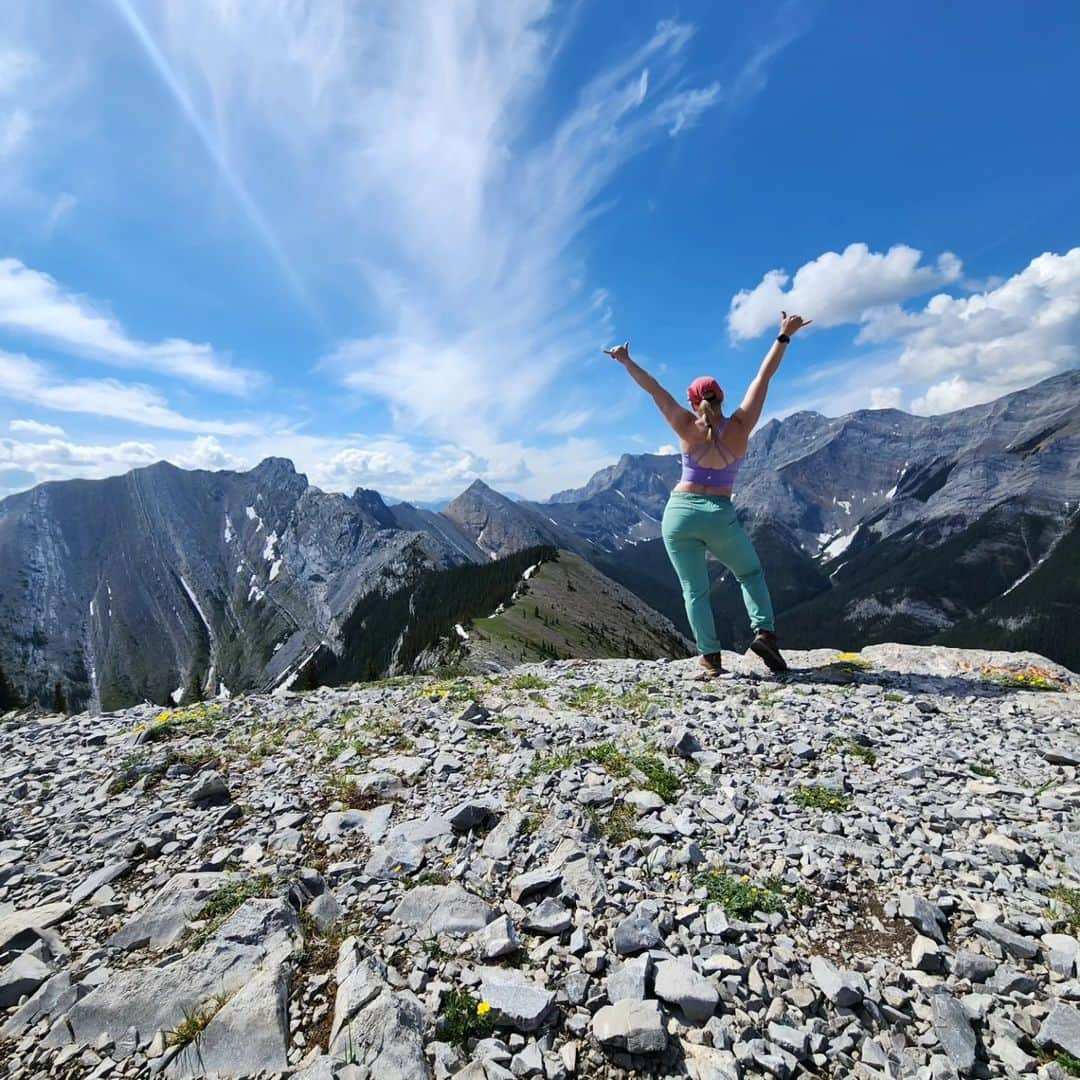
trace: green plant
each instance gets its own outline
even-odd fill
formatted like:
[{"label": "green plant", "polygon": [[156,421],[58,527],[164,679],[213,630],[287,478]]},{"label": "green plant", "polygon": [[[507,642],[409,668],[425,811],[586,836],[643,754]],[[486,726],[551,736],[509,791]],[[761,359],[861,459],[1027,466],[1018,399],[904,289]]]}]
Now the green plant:
[{"label": "green plant", "polygon": [[872,667],[871,663],[857,653],[844,652],[840,653],[825,665],[826,669],[853,676]]},{"label": "green plant", "polygon": [[354,780],[344,776],[335,776],[328,781],[326,787],[330,798],[343,804],[349,809],[364,810],[370,810],[387,800],[382,799],[378,794],[371,792],[365,792],[360,789]]},{"label": "green plant", "polygon": [[404,888],[408,890],[416,887],[423,886],[437,885],[442,886],[448,885],[451,879],[448,874],[439,871],[428,871],[414,877],[405,877],[401,879],[401,883]]},{"label": "green plant", "polygon": [[512,690],[543,690],[548,688],[549,684],[539,677],[533,674],[523,674],[515,676],[511,679],[509,685]]},{"label": "green plant", "polygon": [[274,895],[274,882],[268,874],[263,874],[252,877],[240,877],[228,882],[220,887],[211,895],[198,914],[197,919],[206,923],[202,928],[187,935],[187,939],[197,950],[244,902],[252,898],[268,898]]},{"label": "green plant", "polygon": [[875,752],[871,748],[859,743],[856,739],[849,737],[838,737],[833,740],[830,747],[833,752],[841,752],[857,758],[871,767],[875,765],[877,760]]},{"label": "green plant", "polygon": [[901,693],[893,691],[889,691],[884,694],[884,700],[893,703],[902,703],[905,699],[905,695]]},{"label": "green plant", "polygon": [[998,776],[997,770],[992,767],[977,763],[972,763],[968,765],[970,770],[975,775],[985,778],[996,779]]},{"label": "green plant", "polygon": [[183,1019],[175,1028],[165,1033],[165,1041],[168,1046],[182,1048],[197,1042],[206,1028],[228,998],[220,995],[213,1000],[211,1006],[192,1010],[183,1009]]},{"label": "green plant", "polygon": [[444,1040],[463,1049],[471,1038],[484,1038],[493,1030],[493,1024],[490,1017],[491,1007],[487,1002],[479,1000],[463,988],[452,988],[442,995],[439,1012],[439,1033]]},{"label": "green plant", "polygon": [[648,752],[631,756],[631,764],[646,777],[645,787],[658,795],[667,803],[673,803],[677,798],[682,785],[678,774],[664,764],[660,758]]},{"label": "green plant", "polygon": [[1001,687],[1009,689],[1049,692],[1060,692],[1068,688],[1055,673],[1047,669],[1034,667],[1013,670],[999,667],[986,666],[981,670],[985,680]]},{"label": "green plant", "polygon": [[1050,1055],[1043,1055],[1043,1061],[1052,1061],[1059,1065],[1065,1072],[1068,1076],[1080,1077],[1080,1059],[1064,1051],[1058,1051]]},{"label": "green plant", "polygon": [[537,756],[521,781],[511,786],[512,790],[517,790],[537,777],[581,763],[599,764],[611,777],[626,778],[636,770],[644,777],[644,787],[653,791],[667,802],[673,802],[681,789],[681,779],[657,755],[648,752],[630,753],[610,742],[605,742],[577,749]]},{"label": "green plant", "polygon": [[1061,886],[1052,890],[1050,896],[1058,908],[1052,912],[1059,918],[1063,918],[1070,932],[1075,935],[1080,933],[1080,889]]},{"label": "green plant", "polygon": [[847,809],[852,803],[851,797],[845,793],[819,786],[801,785],[796,788],[793,798],[794,803],[803,808],[837,812]]},{"label": "green plant", "polygon": [[786,907],[781,882],[775,878],[769,878],[762,882],[755,882],[745,875],[738,877],[715,870],[699,872],[693,879],[694,886],[705,890],[708,901],[721,904],[727,914],[737,919],[745,920],[757,912],[770,913],[784,911]]},{"label": "green plant", "polygon": [[535,834],[540,828],[542,824],[542,819],[540,815],[531,813],[525,815],[521,820],[518,830],[518,835],[527,837]]},{"label": "green plant", "polygon": [[637,836],[637,815],[632,805],[623,801],[617,801],[605,817],[597,810],[591,807],[585,814],[596,828],[610,843],[620,845],[625,843]]}]

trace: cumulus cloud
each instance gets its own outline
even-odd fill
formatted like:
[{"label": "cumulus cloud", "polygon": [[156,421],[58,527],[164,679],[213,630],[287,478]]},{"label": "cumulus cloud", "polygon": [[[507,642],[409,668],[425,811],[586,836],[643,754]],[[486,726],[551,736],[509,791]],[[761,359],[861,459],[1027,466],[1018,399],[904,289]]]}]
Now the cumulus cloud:
[{"label": "cumulus cloud", "polygon": [[235,421],[200,420],[183,415],[170,408],[162,396],[150,387],[107,379],[66,380],[56,375],[43,365],[23,355],[13,354],[0,350],[0,393],[20,402],[59,412],[90,414],[125,421],[133,424],[171,430],[201,433],[249,435],[259,430],[255,424]]},{"label": "cumulus cloud", "polygon": [[9,430],[15,433],[62,438],[66,434],[63,428],[55,425],[46,424],[30,419],[14,419],[9,422]]},{"label": "cumulus cloud", "polygon": [[203,435],[195,438],[188,448],[175,454],[172,460],[186,468],[210,470],[233,469],[242,466],[242,460],[224,448],[217,438],[211,435]]},{"label": "cumulus cloud", "polygon": [[16,258],[1,258],[0,263],[0,329],[44,340],[70,351],[109,364],[155,372],[202,385],[217,391],[232,394],[245,394],[258,379],[256,373],[231,367],[210,345],[195,343],[179,338],[147,343],[132,338],[116,320],[88,299],[65,290],[48,274],[29,268]]},{"label": "cumulus cloud", "polygon": [[953,253],[944,253],[931,265],[923,263],[923,252],[899,243],[883,253],[871,251],[866,243],[852,243],[842,252],[827,252],[800,267],[792,278],[785,270],[769,270],[754,289],[739,291],[731,301],[728,324],[733,340],[752,339],[777,326],[780,311],[796,312],[812,318],[816,326],[827,327],[864,321],[876,308],[924,294],[932,289],[958,280],[962,274],[962,263]]},{"label": "cumulus cloud", "polygon": [[26,441],[4,438],[0,442],[0,472],[14,470],[28,475],[33,483],[77,477],[88,478],[99,478],[127,471],[132,468],[148,465],[161,458],[154,444],[135,441],[126,441],[110,445],[83,444],[55,438],[44,441]]}]

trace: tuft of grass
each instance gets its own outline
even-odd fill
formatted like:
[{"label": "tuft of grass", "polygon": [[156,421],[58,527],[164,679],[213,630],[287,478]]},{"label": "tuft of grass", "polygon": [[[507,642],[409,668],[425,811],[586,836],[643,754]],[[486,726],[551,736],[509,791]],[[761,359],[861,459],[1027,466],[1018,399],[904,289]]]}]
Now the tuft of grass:
[{"label": "tuft of grass", "polygon": [[1063,919],[1068,927],[1070,933],[1074,935],[1080,934],[1080,889],[1061,886],[1052,890],[1050,896],[1054,904],[1050,910],[1053,917]]},{"label": "tuft of grass", "polygon": [[347,809],[364,810],[370,810],[386,801],[377,794],[372,792],[362,792],[354,780],[343,776],[335,776],[327,784],[327,791],[331,799],[338,801],[345,805]]},{"label": "tuft of grass", "polygon": [[635,770],[643,775],[645,788],[653,791],[667,802],[674,802],[682,787],[681,778],[655,754],[647,752],[630,753],[610,742],[606,742],[576,749],[541,756],[536,758],[517,788],[541,776],[581,763],[599,764],[613,778],[625,778],[631,776]]},{"label": "tuft of grass", "polygon": [[531,836],[538,832],[542,824],[542,815],[530,813],[523,817],[519,826],[518,831],[518,836]]},{"label": "tuft of grass", "polygon": [[188,941],[196,950],[217,930],[250,898],[268,898],[274,895],[274,882],[268,874],[262,874],[251,877],[240,877],[221,886],[211,895],[198,914],[197,919],[206,923],[202,928],[186,935]]},{"label": "tuft of grass", "polygon": [[450,883],[450,877],[445,873],[438,871],[428,871],[413,877],[405,877],[401,879],[401,884],[407,891],[420,886],[438,885],[444,886]]},{"label": "tuft of grass", "polygon": [[977,763],[969,763],[969,769],[974,775],[991,779],[997,779],[998,775],[997,771],[992,767]]},{"label": "tuft of grass", "polygon": [[844,753],[857,758],[866,764],[872,767],[877,763],[876,753],[871,748],[859,743],[856,739],[849,737],[838,737],[831,742],[830,748],[833,752]]},{"label": "tuft of grass", "polygon": [[851,797],[845,793],[819,786],[801,785],[796,788],[793,797],[795,804],[803,808],[835,812],[839,812],[848,808],[852,802]]},{"label": "tuft of grass", "polygon": [[1055,673],[1047,669],[1035,667],[1020,669],[1011,669],[989,666],[982,668],[982,676],[986,681],[1007,689],[1011,689],[1048,692],[1061,692],[1068,688]]},{"label": "tuft of grass", "polygon": [[512,690],[546,690],[550,685],[544,680],[533,674],[522,674],[511,678],[509,685]]},{"label": "tuft of grass", "polygon": [[490,1034],[494,1026],[490,1017],[490,1005],[478,999],[463,988],[452,988],[442,995],[439,1008],[438,1029],[440,1037],[455,1046],[464,1049],[471,1038],[483,1038]]},{"label": "tuft of grass", "polygon": [[826,669],[851,675],[866,671],[872,667],[870,662],[857,653],[844,652],[838,654],[829,662],[825,665]]},{"label": "tuft of grass", "polygon": [[209,1005],[189,1011],[183,1010],[183,1019],[175,1028],[165,1033],[166,1046],[181,1048],[197,1043],[205,1029],[216,1015],[227,1002],[230,995],[220,994],[212,999]]},{"label": "tuft of grass", "polygon": [[677,799],[682,786],[679,776],[653,753],[635,754],[631,759],[633,766],[646,777],[645,787],[661,797],[666,803],[672,803]]},{"label": "tuft of grass", "polygon": [[[754,881],[745,875],[738,877],[715,869],[699,872],[693,879],[694,886],[705,890],[708,901],[721,904],[728,915],[736,919],[744,920],[750,918],[757,912],[769,913],[786,911],[786,906],[783,883],[777,878],[769,877],[760,882]],[[805,890],[797,890],[793,898],[798,903],[806,903]]]},{"label": "tuft of grass", "polygon": [[626,843],[638,835],[637,826],[637,815],[633,807],[624,801],[617,801],[605,817],[598,810],[591,808],[586,811],[586,815],[599,832],[612,844],[619,845]]},{"label": "tuft of grass", "polygon": [[905,697],[902,693],[891,691],[884,693],[884,700],[894,703],[900,703],[904,701]]}]

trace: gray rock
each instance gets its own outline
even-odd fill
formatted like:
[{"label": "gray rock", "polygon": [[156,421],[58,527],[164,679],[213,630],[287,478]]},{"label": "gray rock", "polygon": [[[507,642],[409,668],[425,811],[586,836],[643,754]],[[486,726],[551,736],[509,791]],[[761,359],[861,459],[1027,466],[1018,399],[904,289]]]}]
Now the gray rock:
[{"label": "gray rock", "polygon": [[595,1037],[602,1045],[627,1051],[632,1054],[660,1053],[667,1047],[667,1035],[657,1002],[652,1000],[642,1001],[627,999],[600,1009],[592,1018],[592,1030]]},{"label": "gray rock", "polygon": [[371,770],[376,773],[387,773],[398,776],[407,781],[413,780],[420,776],[430,768],[431,763],[425,758],[417,756],[399,754],[371,759],[368,764]]},{"label": "gray rock", "polygon": [[85,995],[90,988],[72,984],[70,976],[67,972],[62,972],[47,980],[0,1028],[0,1038],[19,1038],[42,1020],[62,1015],[68,1011],[80,997]]},{"label": "gray rock", "polygon": [[693,755],[701,751],[702,747],[700,741],[694,732],[684,727],[675,733],[672,739],[672,748],[677,755],[691,760]]},{"label": "gray rock", "polygon": [[45,1044],[63,1046],[70,1042],[90,1043],[104,1033],[116,1040],[132,1025],[147,1039],[157,1031],[172,1030],[183,1020],[185,1012],[194,1012],[220,994],[231,994],[247,984],[262,968],[274,972],[291,954],[298,939],[298,924],[294,910],[283,900],[249,899],[197,951],[166,967],[137,969],[116,972],[72,1008],[63,1028],[53,1030]]},{"label": "gray rock", "polygon": [[336,992],[334,1014],[329,1039],[333,1045],[342,1029],[353,1017],[374,1000],[387,988],[387,971],[385,966],[378,958],[368,957],[358,960],[357,965],[341,978],[343,967],[339,965],[339,979]]},{"label": "gray rock", "polygon": [[486,826],[496,818],[496,805],[493,800],[479,799],[472,799],[460,803],[447,812],[446,817],[455,831],[463,833]]},{"label": "gray rock", "polygon": [[1036,956],[1038,949],[1036,942],[1029,938],[1010,930],[1002,925],[988,920],[977,920],[973,925],[975,931],[984,937],[997,943],[1008,953],[1015,958],[1030,960]]},{"label": "gray rock", "polygon": [[974,983],[983,983],[992,977],[998,966],[998,961],[984,955],[968,951],[962,951],[957,954],[953,963],[953,972],[958,978],[967,979]]},{"label": "gray rock", "polygon": [[522,924],[525,930],[546,935],[558,935],[570,929],[573,924],[572,912],[561,901],[550,897],[545,899],[530,912]]},{"label": "gray rock", "polygon": [[1080,954],[1080,944],[1075,937],[1066,934],[1048,933],[1041,937],[1047,953],[1047,960],[1050,967],[1054,972],[1066,978],[1071,978],[1077,971],[1077,959]]},{"label": "gray rock", "polygon": [[938,991],[931,996],[933,1026],[939,1040],[949,1059],[961,1075],[968,1075],[974,1068],[976,1060],[977,1037],[970,1020],[962,1005],[946,991]]},{"label": "gray rock", "polygon": [[1038,982],[1031,976],[1008,965],[1001,965],[987,984],[988,989],[999,995],[1007,995],[1013,993],[1032,994],[1037,990]]},{"label": "gray rock", "polygon": [[910,893],[906,893],[901,896],[899,904],[899,914],[913,924],[920,934],[940,944],[945,944],[944,931],[948,924],[947,916],[939,906],[920,896]]},{"label": "gray rock", "polygon": [[471,941],[477,956],[483,960],[491,960],[517,952],[521,947],[521,942],[511,919],[505,914],[497,917],[484,927],[473,934]]},{"label": "gray rock", "polygon": [[374,849],[364,867],[364,874],[369,877],[385,880],[396,879],[419,870],[424,863],[425,855],[425,845],[421,842],[413,842],[399,837]]},{"label": "gray rock", "polygon": [[423,1036],[430,1023],[419,1000],[408,991],[395,993],[386,988],[345,1025],[331,1045],[330,1054],[338,1060],[356,1064],[366,1071],[362,1074],[384,1080],[430,1080],[431,1074],[424,1052]]},{"label": "gray rock", "polygon": [[446,885],[419,886],[407,892],[394,910],[393,919],[415,929],[420,938],[431,938],[441,933],[463,937],[482,929],[494,918],[494,910],[482,900],[456,884]]},{"label": "gray rock", "polygon": [[658,998],[678,1007],[686,1018],[693,1023],[703,1023],[713,1015],[719,1000],[719,993],[709,980],[694,970],[692,964],[685,960],[668,960],[657,964],[654,983],[654,992]]},{"label": "gray rock", "polygon": [[34,994],[38,989],[52,974],[51,969],[31,954],[22,954],[6,967],[0,970],[0,1008],[5,1009],[17,1004],[22,998]]},{"label": "gray rock", "polygon": [[231,801],[231,794],[227,783],[222,775],[216,771],[211,770],[199,774],[194,780],[186,793],[185,799],[188,804],[194,806],[214,806],[225,805]]},{"label": "gray rock", "polygon": [[340,812],[327,813],[315,835],[316,840],[331,843],[338,842],[351,836],[362,835],[374,843],[378,843],[385,835],[393,809],[392,805],[388,803],[366,810],[352,809]]},{"label": "gray rock", "polygon": [[647,982],[651,967],[651,957],[646,953],[623,962],[611,971],[606,980],[606,985],[608,1001],[613,1004],[626,1000],[645,1000],[647,992]]},{"label": "gray rock", "polygon": [[492,1006],[491,1016],[496,1025],[514,1028],[520,1031],[529,1032],[538,1029],[554,1002],[555,994],[537,985],[520,972],[513,969],[485,967],[479,970],[481,981],[481,998]]},{"label": "gray rock", "polygon": [[813,956],[810,963],[811,976],[817,986],[833,1004],[839,1007],[851,1007],[861,1003],[868,990],[864,977],[859,973],[837,969],[831,962],[821,956]]},{"label": "gray rock", "polygon": [[620,955],[631,955],[662,945],[663,938],[655,922],[643,915],[633,915],[624,919],[617,925],[614,935],[614,949]]},{"label": "gray rock", "polygon": [[320,930],[324,932],[328,930],[339,921],[343,914],[343,909],[331,891],[327,890],[316,896],[306,907],[306,913]]},{"label": "gray rock", "polygon": [[124,861],[108,864],[92,874],[73,890],[69,900],[73,904],[78,904],[94,894],[102,887],[127,874],[131,868],[131,863]]},{"label": "gray rock", "polygon": [[258,971],[216,1014],[197,1041],[184,1048],[169,1064],[165,1075],[178,1078],[201,1077],[210,1074],[244,1076],[285,1069],[288,1064],[289,1031],[288,1010],[289,988],[287,966],[280,965]]},{"label": "gray rock", "polygon": [[37,932],[54,925],[66,919],[73,909],[70,903],[56,902],[29,909],[9,911],[5,914],[0,914],[0,952],[20,950],[37,939]]},{"label": "gray rock", "polygon": [[1036,1036],[1036,1041],[1040,1047],[1057,1049],[1065,1052],[1076,1058],[1080,1058],[1080,1011],[1068,1004],[1058,1003],[1054,1007],[1041,1026]]},{"label": "gray rock", "polygon": [[518,875],[510,881],[510,895],[512,900],[519,902],[531,896],[557,886],[562,880],[562,870],[546,867]]},{"label": "gray rock", "polygon": [[109,946],[126,949],[149,947],[154,950],[164,949],[179,939],[189,919],[196,916],[205,903],[232,875],[213,872],[209,873],[185,873],[175,875],[147,902],[139,913],[108,939]]}]

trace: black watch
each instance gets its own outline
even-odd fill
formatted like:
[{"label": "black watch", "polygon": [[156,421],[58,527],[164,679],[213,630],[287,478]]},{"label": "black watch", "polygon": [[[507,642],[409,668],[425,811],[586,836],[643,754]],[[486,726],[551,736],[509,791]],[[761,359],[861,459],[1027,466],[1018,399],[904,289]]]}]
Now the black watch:
[{"label": "black watch", "polygon": [[780,343],[786,344],[790,343],[790,337],[784,333],[780,333],[776,339]]}]

